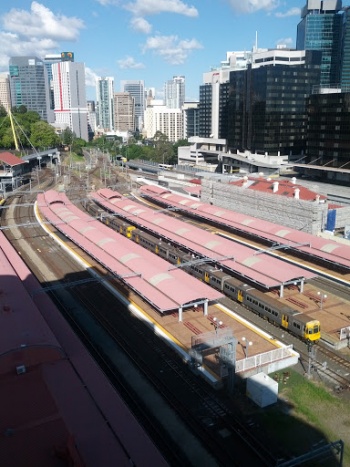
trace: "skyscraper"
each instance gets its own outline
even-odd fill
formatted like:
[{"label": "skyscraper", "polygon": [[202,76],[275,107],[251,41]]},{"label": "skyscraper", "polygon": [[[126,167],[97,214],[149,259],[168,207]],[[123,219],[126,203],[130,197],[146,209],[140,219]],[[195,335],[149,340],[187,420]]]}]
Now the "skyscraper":
[{"label": "skyscraper", "polygon": [[322,52],[321,74],[320,81],[321,86],[326,87],[338,86],[340,84],[343,25],[342,0],[307,0],[306,4],[302,10],[301,17],[302,18],[297,28],[297,50],[316,50]]},{"label": "skyscraper", "polygon": [[47,120],[47,114],[49,99],[47,73],[43,61],[36,57],[32,56],[21,56],[17,57],[11,57],[9,61],[10,82],[11,96],[11,103],[14,108],[23,105],[29,110],[36,111],[43,120]]},{"label": "skyscraper", "polygon": [[68,127],[74,132],[77,137],[88,141],[87,107],[85,81],[85,67],[83,63],[67,61],[52,64],[53,84],[55,115],[55,126],[59,127],[63,130]]},{"label": "skyscraper", "polygon": [[6,111],[10,110],[11,106],[10,87],[8,74],[2,74],[4,75],[0,75],[0,104],[4,107]]},{"label": "skyscraper", "polygon": [[113,100],[114,88],[114,78],[110,77],[99,77],[96,81],[96,120],[99,127],[105,131],[112,131],[114,128],[114,112],[113,108],[114,104]]},{"label": "skyscraper", "polygon": [[127,92],[134,98],[135,104],[135,127],[136,131],[141,131],[143,127],[144,122],[145,100],[145,94],[144,81],[142,80],[138,81],[121,81],[122,92]]},{"label": "skyscraper", "polygon": [[114,94],[114,130],[121,132],[135,132],[135,117],[134,119],[135,104],[134,99],[129,92],[118,92]]},{"label": "skyscraper", "polygon": [[171,109],[181,109],[185,100],[185,76],[173,76],[173,79],[166,81],[164,86],[165,106]]},{"label": "skyscraper", "polygon": [[57,63],[63,61],[74,61],[74,54],[71,52],[63,52],[59,54],[50,54],[45,56],[43,60],[45,68],[46,68],[48,85],[49,91],[48,116],[47,121],[50,123],[54,123],[54,93],[52,83],[53,74],[52,73],[52,64]]}]

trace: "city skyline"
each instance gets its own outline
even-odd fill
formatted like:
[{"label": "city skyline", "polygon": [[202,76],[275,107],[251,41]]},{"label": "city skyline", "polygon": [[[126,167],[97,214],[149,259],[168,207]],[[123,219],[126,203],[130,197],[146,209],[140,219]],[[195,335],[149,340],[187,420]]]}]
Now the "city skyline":
[{"label": "city skyline", "polygon": [[76,62],[84,62],[86,69],[87,99],[96,99],[96,77],[110,76],[114,78],[116,92],[121,91],[121,80],[144,80],[146,88],[155,86],[157,98],[162,98],[164,83],[176,75],[186,76],[186,101],[199,99],[199,87],[202,83],[203,74],[212,68],[220,65],[220,61],[225,60],[227,51],[251,50],[257,41],[259,48],[274,48],[279,45],[295,48],[297,26],[300,20],[300,9],[306,4],[305,0],[278,1],[274,0],[253,0],[246,2],[235,0],[207,0],[203,6],[203,1],[193,0],[189,3],[179,0],[91,0],[70,2],[62,0],[58,4],[52,0],[33,1],[27,0],[17,0],[14,7],[0,5],[0,72],[8,72],[8,61],[11,56],[34,55],[41,59],[47,54],[73,50]]}]

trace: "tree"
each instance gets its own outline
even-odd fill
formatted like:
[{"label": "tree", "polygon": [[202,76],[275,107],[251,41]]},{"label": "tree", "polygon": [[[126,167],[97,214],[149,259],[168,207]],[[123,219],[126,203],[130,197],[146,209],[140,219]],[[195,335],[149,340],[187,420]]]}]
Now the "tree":
[{"label": "tree", "polygon": [[42,121],[38,121],[31,125],[31,136],[30,140],[32,144],[35,148],[40,149],[48,148],[57,146],[59,142],[59,138],[55,132],[54,128],[46,122]]},{"label": "tree", "polygon": [[155,152],[154,156],[156,162],[168,164],[171,163],[174,153],[172,144],[168,141],[168,137],[158,130],[155,134],[153,139],[154,141]]},{"label": "tree", "polygon": [[73,140],[75,137],[75,135],[69,127],[67,127],[62,131],[61,136],[62,144],[68,146],[72,145],[73,141]]},{"label": "tree", "polygon": [[7,116],[7,112],[5,108],[1,103],[0,106],[0,118],[5,117]]}]

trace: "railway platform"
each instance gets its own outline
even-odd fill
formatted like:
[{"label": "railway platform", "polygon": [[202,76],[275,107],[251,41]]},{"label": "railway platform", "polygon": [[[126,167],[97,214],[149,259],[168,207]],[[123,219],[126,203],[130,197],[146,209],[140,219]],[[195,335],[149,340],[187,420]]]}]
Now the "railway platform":
[{"label": "railway platform", "polygon": [[[160,338],[164,339],[180,354],[184,361],[194,366],[198,372],[214,386],[220,388],[223,384],[229,367],[234,369],[234,373],[243,378],[262,371],[269,373],[286,368],[297,363],[299,356],[292,348],[274,339],[263,331],[242,318],[230,308],[221,304],[210,304],[205,314],[201,305],[194,306],[183,311],[182,321],[179,321],[178,311],[160,314],[134,292],[128,300],[128,308],[133,314],[147,323]],[[74,252],[51,231],[43,222],[42,226],[64,248],[69,249],[69,254],[75,256],[77,261],[90,271],[94,269],[74,251]],[[125,303],[126,299],[111,283],[102,281],[117,297]],[[193,356],[199,340],[205,348],[201,355],[200,361]],[[227,347],[232,348],[229,360],[223,358]],[[37,220],[41,222],[39,215]]]}]

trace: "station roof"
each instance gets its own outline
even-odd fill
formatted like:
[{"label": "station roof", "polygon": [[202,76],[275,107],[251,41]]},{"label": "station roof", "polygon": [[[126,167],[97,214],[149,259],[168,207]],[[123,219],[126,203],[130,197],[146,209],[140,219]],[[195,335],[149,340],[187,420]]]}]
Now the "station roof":
[{"label": "station roof", "polygon": [[262,239],[267,239],[277,245],[284,245],[315,258],[319,258],[326,262],[340,265],[348,269],[350,268],[350,246],[345,245],[334,240],[325,239],[317,236],[284,226],[219,207],[200,202],[199,200],[184,197],[158,186],[145,185],[141,188],[141,192],[148,197],[158,200],[163,204],[170,207],[178,207],[195,215],[218,223],[245,233],[248,233]]},{"label": "station roof", "polygon": [[268,179],[261,177],[257,178],[251,177],[244,177],[238,180],[232,181],[229,184],[245,189],[272,194],[277,197],[278,196],[292,198],[297,198],[306,201],[325,201],[327,197],[319,194],[301,185],[299,185],[288,180],[280,180]]},{"label": "station roof", "polygon": [[130,287],[161,312],[178,309],[180,307],[206,300],[212,301],[217,300],[224,295],[179,269],[170,269],[169,263],[156,255],[148,251],[86,214],[71,203],[65,194],[51,190],[43,194],[38,195],[38,204],[41,212],[53,225],[91,255],[99,260],[107,269]]},{"label": "station roof", "polygon": [[212,259],[219,265],[228,269],[241,276],[242,280],[248,280],[266,288],[270,288],[303,278],[310,278],[316,275],[304,269],[287,263],[277,258],[264,254],[259,254],[252,248],[221,237],[152,209],[135,201],[125,197],[109,189],[102,189],[90,195],[94,200],[107,209],[128,220],[133,224],[153,232],[154,234],[163,236],[176,244],[184,246],[190,251],[203,257]]},{"label": "station roof", "polygon": [[26,161],[20,158],[9,152],[0,152],[0,164],[1,162],[12,167],[23,164],[27,163]]}]

